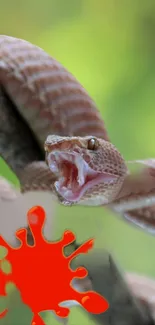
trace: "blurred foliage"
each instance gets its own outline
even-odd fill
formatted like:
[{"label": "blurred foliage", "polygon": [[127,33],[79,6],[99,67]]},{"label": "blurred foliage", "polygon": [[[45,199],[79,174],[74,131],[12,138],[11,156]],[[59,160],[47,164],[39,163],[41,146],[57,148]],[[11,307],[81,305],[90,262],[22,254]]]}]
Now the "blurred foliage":
[{"label": "blurred foliage", "polygon": [[[149,0],[62,0],[26,0],[0,0],[0,33],[26,39],[38,45],[57,59],[69,69],[84,86],[96,102],[105,121],[111,140],[119,149],[126,160],[131,159],[151,157],[155,156],[154,150],[155,92],[155,0]],[[96,236],[96,245],[107,247],[114,253],[123,268],[155,276],[154,258],[155,241],[153,237],[127,224],[111,213],[102,208],[84,208],[80,207],[68,208],[58,207],[57,214],[57,227],[55,235],[57,237],[61,235],[65,227],[76,231],[78,240],[85,239],[91,236]],[[88,318],[80,311],[75,308],[71,314],[71,324],[88,323]],[[17,179],[1,160],[0,171],[5,177],[17,184]]]}]

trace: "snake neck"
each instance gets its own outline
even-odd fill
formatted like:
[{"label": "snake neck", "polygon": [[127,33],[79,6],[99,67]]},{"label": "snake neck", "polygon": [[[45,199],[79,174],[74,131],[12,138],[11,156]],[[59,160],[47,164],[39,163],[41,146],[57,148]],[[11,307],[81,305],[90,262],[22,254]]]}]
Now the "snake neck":
[{"label": "snake neck", "polygon": [[20,183],[22,193],[29,191],[38,190],[52,191],[54,194],[54,186],[55,178],[47,166],[44,162],[44,154],[39,145],[32,132],[26,123],[22,118],[18,112],[15,106],[2,88],[0,86],[0,154],[18,178]]},{"label": "snake neck", "polygon": [[56,180],[55,176],[51,172],[44,161],[34,161],[26,166],[19,174],[19,178],[21,187],[21,192],[24,193],[28,191],[49,191],[53,193],[54,195],[55,191],[54,183]]}]

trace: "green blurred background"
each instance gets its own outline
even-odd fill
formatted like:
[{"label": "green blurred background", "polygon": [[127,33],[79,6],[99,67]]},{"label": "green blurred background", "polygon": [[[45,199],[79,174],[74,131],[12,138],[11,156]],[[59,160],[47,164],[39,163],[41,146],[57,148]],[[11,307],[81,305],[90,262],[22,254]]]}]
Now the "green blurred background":
[{"label": "green blurred background", "polygon": [[[154,157],[155,88],[155,0],[149,0],[26,0],[0,0],[0,33],[25,39],[41,47],[57,59],[76,76],[96,102],[102,114],[111,140],[118,148],[126,160]],[[61,236],[64,229],[69,228],[76,232],[78,241],[94,236],[96,237],[96,246],[107,248],[113,253],[117,260],[124,269],[155,276],[154,258],[155,240],[152,236],[134,228],[103,208],[66,207],[58,207],[55,237]],[[70,324],[91,324],[86,315],[80,310],[74,308],[71,313]],[[17,184],[17,180],[1,159],[0,166],[0,174]],[[49,325],[49,315],[46,319]],[[57,322],[52,319],[52,325]]]}]

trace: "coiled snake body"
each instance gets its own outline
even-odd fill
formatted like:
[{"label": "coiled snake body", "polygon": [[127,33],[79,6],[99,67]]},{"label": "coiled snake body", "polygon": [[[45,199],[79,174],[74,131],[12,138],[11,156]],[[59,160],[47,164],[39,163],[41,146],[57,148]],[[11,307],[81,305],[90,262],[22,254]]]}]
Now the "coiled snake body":
[{"label": "coiled snake body", "polygon": [[[95,104],[84,89],[77,81],[62,65],[52,58],[41,49],[23,40],[1,35],[0,40],[0,154],[20,180],[22,191],[37,190],[51,191],[62,204],[106,205],[122,214],[133,222],[153,232],[155,223],[154,207],[155,201],[154,170],[154,160],[141,162],[148,166],[142,172],[130,176],[125,162],[122,156],[109,140],[104,124]],[[116,273],[116,268],[112,271],[106,262],[104,268],[107,272],[109,280],[104,282],[100,269],[96,267],[97,273],[92,282],[95,289],[103,294],[107,283],[107,296],[110,288],[108,283],[112,283],[112,292],[110,296],[112,307],[107,314],[103,314],[99,317],[94,315],[99,323],[111,324],[113,315],[115,324],[120,323],[118,319],[125,320],[126,324],[137,324],[137,320],[146,325],[146,319],[134,300],[132,301],[130,292],[122,280],[121,276],[117,278],[117,287],[114,280]],[[122,306],[126,307],[123,315]],[[127,301],[124,306],[124,296]],[[147,324],[154,324],[148,320]],[[114,292],[118,291],[119,295]]]},{"label": "coiled snake body", "polygon": [[[59,63],[41,49],[23,40],[1,35],[0,40],[0,154],[13,170],[20,180],[23,191],[40,189],[49,190],[64,204],[99,205],[107,204],[112,208],[129,217],[133,221],[149,229],[154,221],[154,175],[150,175],[150,167],[146,167],[145,171],[135,176],[130,176],[124,160],[122,156],[109,140],[103,121],[95,104],[85,90],[71,74]],[[139,197],[143,198],[141,204],[137,204]],[[45,157],[44,147],[46,152],[46,164]]]}]

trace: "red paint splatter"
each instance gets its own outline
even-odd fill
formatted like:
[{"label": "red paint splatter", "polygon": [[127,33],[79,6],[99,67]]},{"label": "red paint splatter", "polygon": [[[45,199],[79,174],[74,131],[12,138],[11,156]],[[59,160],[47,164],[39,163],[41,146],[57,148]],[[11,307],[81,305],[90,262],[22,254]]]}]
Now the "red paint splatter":
[{"label": "red paint splatter", "polygon": [[[40,312],[48,310],[53,310],[58,317],[67,317],[70,312],[68,308],[59,306],[60,303],[66,300],[75,300],[81,304],[88,312],[95,313],[100,313],[105,311],[108,309],[109,305],[105,298],[93,291],[81,292],[76,291],[70,284],[73,278],[82,278],[86,277],[88,273],[86,269],[82,267],[80,267],[73,271],[70,267],[71,260],[81,253],[86,253],[93,247],[94,241],[93,239],[89,240],[83,244],[74,252],[70,256],[66,257],[63,252],[63,247],[73,242],[76,238],[74,234],[70,231],[65,231],[62,239],[56,242],[49,242],[42,236],[42,231],[45,221],[45,214],[44,209],[38,206],[29,210],[27,215],[28,219],[28,223],[34,238],[34,246],[29,246],[27,242],[27,230],[23,228],[16,232],[16,236],[21,242],[20,247],[14,248],[8,245],[1,235],[0,238],[0,245],[8,249],[8,255],[4,258],[12,264],[12,270],[10,274],[4,274],[0,269],[0,295],[6,295],[5,290],[5,286],[9,281],[13,282],[20,291],[23,302],[30,307],[34,315],[31,325],[45,325],[42,319],[39,315]],[[2,314],[3,318],[7,311],[6,309]]]}]

